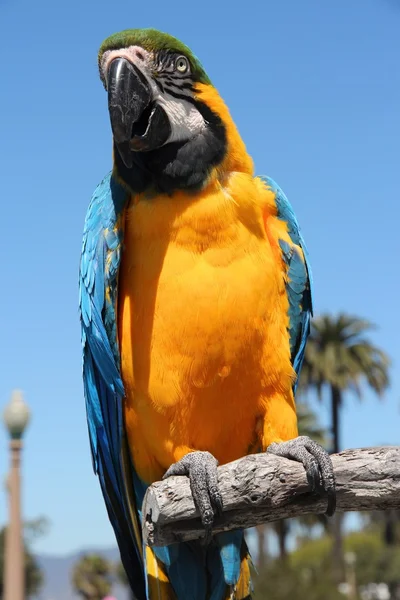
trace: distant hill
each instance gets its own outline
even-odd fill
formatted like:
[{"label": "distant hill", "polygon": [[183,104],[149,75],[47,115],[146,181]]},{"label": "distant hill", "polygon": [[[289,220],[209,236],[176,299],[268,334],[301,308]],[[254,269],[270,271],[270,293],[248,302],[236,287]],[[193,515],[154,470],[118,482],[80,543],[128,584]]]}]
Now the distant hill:
[{"label": "distant hill", "polygon": [[[117,548],[100,549],[92,548],[64,556],[36,555],[39,564],[44,573],[45,581],[43,588],[36,600],[77,600],[80,598],[73,593],[71,582],[71,573],[73,566],[83,554],[90,553],[98,554],[114,562],[120,561],[119,552]],[[117,600],[129,600],[128,590],[116,584],[113,589],[113,594]]]}]

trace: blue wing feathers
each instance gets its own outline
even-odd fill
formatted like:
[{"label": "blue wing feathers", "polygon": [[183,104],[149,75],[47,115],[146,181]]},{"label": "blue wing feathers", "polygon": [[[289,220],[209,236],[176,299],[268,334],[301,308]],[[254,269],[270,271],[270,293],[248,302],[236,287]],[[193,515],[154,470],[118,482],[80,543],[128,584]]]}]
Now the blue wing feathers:
[{"label": "blue wing feathers", "polygon": [[[286,223],[292,245],[283,240],[279,240],[283,258],[288,268],[287,273],[287,291],[289,302],[289,327],[290,345],[293,368],[299,377],[304,357],[305,348],[310,329],[310,324],[312,313],[312,278],[307,249],[299,228],[294,211],[285,195],[272,178],[263,177],[267,187],[274,192],[278,218]],[[298,377],[293,387],[295,392],[298,382]],[[302,258],[299,247],[303,254]]]},{"label": "blue wing feathers", "polygon": [[127,198],[127,193],[110,174],[103,179],[93,195],[87,214],[84,229],[80,267],[79,292],[83,354],[83,375],[89,436],[94,469],[98,474],[109,517],[114,529],[120,549],[122,559],[136,597],[140,600],[145,598],[143,571],[141,555],[130,518],[129,504],[124,479],[121,452],[123,441],[123,425],[122,404],[124,393],[119,367],[119,360],[114,303],[115,299],[122,232],[118,226],[118,220]]},{"label": "blue wing feathers", "polygon": [[216,541],[220,549],[220,551],[225,580],[227,584],[232,585],[236,584],[240,574],[241,558],[241,554],[243,539],[243,532],[240,530],[236,531],[222,533],[216,536]]}]

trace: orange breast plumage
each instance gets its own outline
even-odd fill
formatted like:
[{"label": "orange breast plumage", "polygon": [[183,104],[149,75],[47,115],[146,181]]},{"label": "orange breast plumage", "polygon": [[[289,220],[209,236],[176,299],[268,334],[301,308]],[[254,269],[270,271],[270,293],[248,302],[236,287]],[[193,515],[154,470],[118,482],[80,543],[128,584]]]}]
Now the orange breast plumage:
[{"label": "orange breast plumage", "polygon": [[292,391],[293,373],[290,358],[288,327],[288,302],[285,290],[284,267],[280,253],[274,245],[275,237],[287,238],[286,225],[277,219],[273,195],[258,181],[245,173],[232,174],[225,187],[215,182],[195,197],[179,193],[172,197],[134,198],[125,212],[125,240],[119,280],[119,333],[122,373],[126,392],[125,417],[130,448],[138,475],[146,482],[159,478],[172,463],[191,450],[210,450],[221,463],[231,461],[253,450],[264,449],[269,442],[296,436],[296,421]]}]

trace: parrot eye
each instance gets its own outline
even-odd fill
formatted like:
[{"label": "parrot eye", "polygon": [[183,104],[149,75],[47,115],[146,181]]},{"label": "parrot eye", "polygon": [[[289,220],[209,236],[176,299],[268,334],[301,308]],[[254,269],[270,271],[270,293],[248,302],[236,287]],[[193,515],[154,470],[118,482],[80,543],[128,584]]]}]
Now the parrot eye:
[{"label": "parrot eye", "polygon": [[185,56],[181,56],[177,58],[176,63],[176,70],[180,72],[180,73],[184,73],[189,70],[189,65],[188,61]]}]

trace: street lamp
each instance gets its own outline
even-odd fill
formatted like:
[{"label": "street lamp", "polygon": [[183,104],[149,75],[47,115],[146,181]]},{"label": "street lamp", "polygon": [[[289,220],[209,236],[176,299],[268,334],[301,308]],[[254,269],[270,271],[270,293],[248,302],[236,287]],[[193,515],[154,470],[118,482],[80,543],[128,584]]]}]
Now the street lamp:
[{"label": "street lamp", "polygon": [[24,431],[30,419],[30,410],[24,401],[21,390],[13,390],[9,404],[4,409],[4,422],[10,437],[10,471],[7,480],[7,487],[9,498],[9,522],[6,529],[4,565],[4,585],[3,596],[4,600],[24,600],[25,594],[24,567],[24,547],[22,533],[20,497],[20,465],[22,448],[23,444],[22,439]]}]

